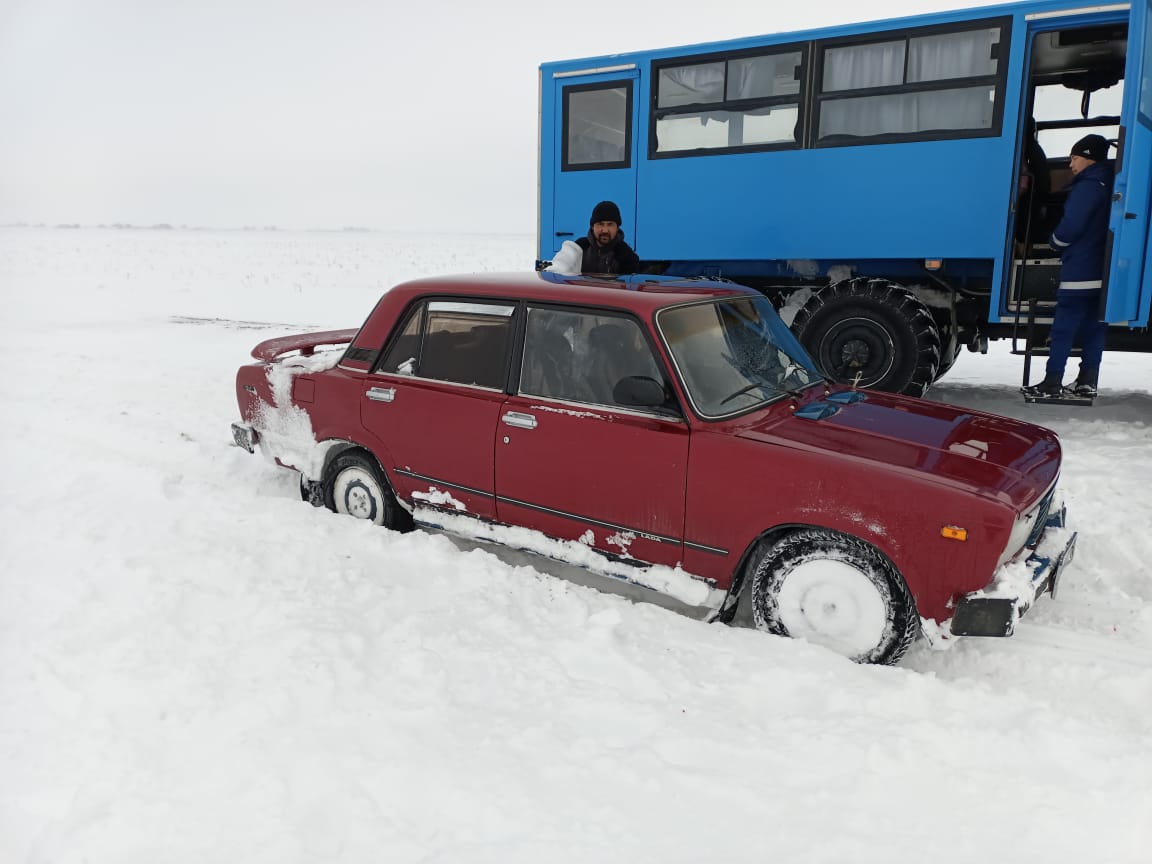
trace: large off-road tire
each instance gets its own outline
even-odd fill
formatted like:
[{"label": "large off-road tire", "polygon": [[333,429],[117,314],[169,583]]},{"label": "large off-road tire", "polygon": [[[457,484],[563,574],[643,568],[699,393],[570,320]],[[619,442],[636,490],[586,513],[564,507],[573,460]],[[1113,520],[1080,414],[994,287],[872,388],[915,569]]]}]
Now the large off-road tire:
[{"label": "large off-road tire", "polygon": [[957,361],[963,347],[959,339],[952,340],[952,327],[950,323],[940,323],[938,328],[941,346],[941,357],[934,378],[934,383],[944,377]]},{"label": "large off-road tire", "polygon": [[921,396],[935,378],[940,359],[940,336],[933,318],[927,307],[906,288],[886,280],[857,278],[830,284],[812,295],[795,317],[791,328],[827,377],[847,385],[857,381],[860,387]]},{"label": "large off-road tire", "polygon": [[365,520],[396,530],[410,530],[412,526],[411,517],[398,503],[376,460],[362,450],[349,450],[335,457],[324,471],[322,483],[325,506],[334,512]]},{"label": "large off-road tire", "polygon": [[919,619],[914,600],[896,567],[871,545],[859,539],[831,530],[808,528],[789,535],[768,550],[755,568],[752,585],[753,618],[757,627],[777,635],[789,636],[820,644],[859,663],[892,664],[903,655],[918,633]]}]

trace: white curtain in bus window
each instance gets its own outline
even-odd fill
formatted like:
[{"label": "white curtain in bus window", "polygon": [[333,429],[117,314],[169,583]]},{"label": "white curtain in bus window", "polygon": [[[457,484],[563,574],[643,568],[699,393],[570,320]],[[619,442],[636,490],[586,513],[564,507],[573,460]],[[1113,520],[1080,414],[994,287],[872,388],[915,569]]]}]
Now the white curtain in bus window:
[{"label": "white curtain in bus window", "polygon": [[726,99],[733,100],[794,95],[799,93],[800,84],[796,72],[801,56],[798,51],[783,54],[754,56],[729,60],[727,66]]},{"label": "white curtain in bus window", "polygon": [[[665,113],[656,120],[657,152],[671,152],[778,144],[795,142],[799,110],[798,102],[782,103],[780,97],[798,96],[800,87],[796,71],[802,59],[799,52],[759,55],[659,70],[657,109],[672,109],[691,106],[702,110]],[[747,100],[771,101],[775,104],[749,105]]]},{"label": "white curtain in bus window", "polygon": [[830,92],[898,85],[903,84],[903,76],[906,45],[903,41],[830,49],[825,54],[823,92]]},{"label": "white curtain in bus window", "polygon": [[714,62],[659,70],[658,108],[669,108],[689,105],[717,103],[724,100],[724,62]]},{"label": "white curtain in bus window", "polygon": [[1000,39],[998,27],[973,31],[911,38],[909,42],[907,82],[911,83],[995,75],[997,71],[997,61],[993,55],[993,47]]},{"label": "white curtain in bus window", "polygon": [[798,115],[798,105],[786,105],[737,112],[721,110],[674,115],[670,115],[657,121],[658,152],[671,152],[702,149],[713,149],[790,142],[794,141]]},{"label": "white curtain in bus window", "polygon": [[981,129],[989,128],[993,122],[994,87],[982,86],[951,90],[941,90],[863,97],[825,102],[821,109],[820,138],[838,135],[867,136]]},{"label": "white curtain in bus window", "polygon": [[628,113],[626,86],[585,90],[571,90],[566,92],[568,102],[567,165],[626,163],[628,155],[626,150]]},{"label": "white curtain in bus window", "polygon": [[[985,28],[973,31],[939,34],[874,44],[829,49],[824,56],[823,94],[875,88],[892,88],[895,92],[823,100],[820,108],[819,137],[845,136],[862,137],[987,129],[994,123],[995,83],[987,80],[998,72],[994,46],[1000,41],[999,28]],[[924,89],[924,83],[979,78],[987,79],[969,86],[941,89]]]}]

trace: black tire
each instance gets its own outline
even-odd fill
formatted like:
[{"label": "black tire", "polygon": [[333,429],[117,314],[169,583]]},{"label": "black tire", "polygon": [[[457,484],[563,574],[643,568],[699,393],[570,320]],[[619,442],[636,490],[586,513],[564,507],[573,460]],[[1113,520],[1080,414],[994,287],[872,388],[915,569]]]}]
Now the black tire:
[{"label": "black tire", "polygon": [[918,633],[919,619],[914,601],[901,575],[890,561],[869,543],[838,532],[810,527],[789,535],[768,550],[754,570],[752,585],[753,618],[757,628],[778,635],[802,638],[822,645],[858,663],[892,664],[901,658]]},{"label": "black tire", "polygon": [[334,512],[365,520],[398,531],[412,530],[411,516],[399,505],[376,460],[362,450],[350,450],[342,453],[332,460],[325,470],[322,483],[325,506]]},{"label": "black tire", "polygon": [[794,318],[792,329],[824,374],[835,381],[851,385],[859,377],[859,387],[922,396],[935,377],[940,359],[940,335],[928,308],[906,288],[885,280],[856,278],[831,284],[812,295]]},{"label": "black tire", "polygon": [[952,341],[952,327],[950,323],[937,325],[941,344],[941,352],[940,361],[934,377],[934,383],[944,377],[955,364],[963,347],[959,339]]}]

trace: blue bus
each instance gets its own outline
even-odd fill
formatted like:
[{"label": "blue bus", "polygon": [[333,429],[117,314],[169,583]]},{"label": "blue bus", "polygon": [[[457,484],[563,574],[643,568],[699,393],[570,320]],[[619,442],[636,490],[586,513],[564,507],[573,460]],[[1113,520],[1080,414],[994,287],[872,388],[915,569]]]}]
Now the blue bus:
[{"label": "blue bus", "polygon": [[827,375],[837,380],[918,395],[950,368],[961,349],[986,350],[989,339],[1015,338],[1030,315],[1042,329],[1051,319],[1060,266],[1046,239],[1062,211],[1072,142],[1092,131],[1114,141],[1115,178],[1102,318],[1109,323],[1110,350],[1152,350],[1147,328],[1152,297],[1152,256],[1148,255],[1152,177],[1152,0],[1087,5],[1063,0],[1037,0],[905,18],[543,64],[540,69],[539,267],[545,266],[563,242],[586,234],[591,208],[603,198],[618,202],[627,236],[649,273],[733,279],[768,293]]}]

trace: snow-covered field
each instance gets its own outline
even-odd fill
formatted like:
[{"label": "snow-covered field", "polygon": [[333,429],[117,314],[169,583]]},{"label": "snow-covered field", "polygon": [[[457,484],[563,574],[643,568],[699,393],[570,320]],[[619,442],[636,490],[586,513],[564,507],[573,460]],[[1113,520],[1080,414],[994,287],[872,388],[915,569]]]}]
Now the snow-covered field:
[{"label": "snow-covered field", "polygon": [[301,503],[293,476],[230,445],[234,371],[257,341],[297,329],[358,326],[383,288],[413,276],[531,266],[533,237],[410,234],[0,229],[0,300],[4,307],[0,389],[0,861],[34,864],[287,864],[291,862],[885,862],[1150,862],[1152,847],[1152,356],[1107,354],[1098,404],[1092,409],[1026,406],[1017,394],[1022,361],[996,342],[987,358],[966,354],[930,397],[1038,421],[1058,430],[1066,447],[1063,486],[1080,543],[1057,600],[1041,601],[1010,640],[962,640],[941,652],[918,644],[897,668],[860,667],[811,645],[699,622],[569,584],[424,533],[397,535]]}]

